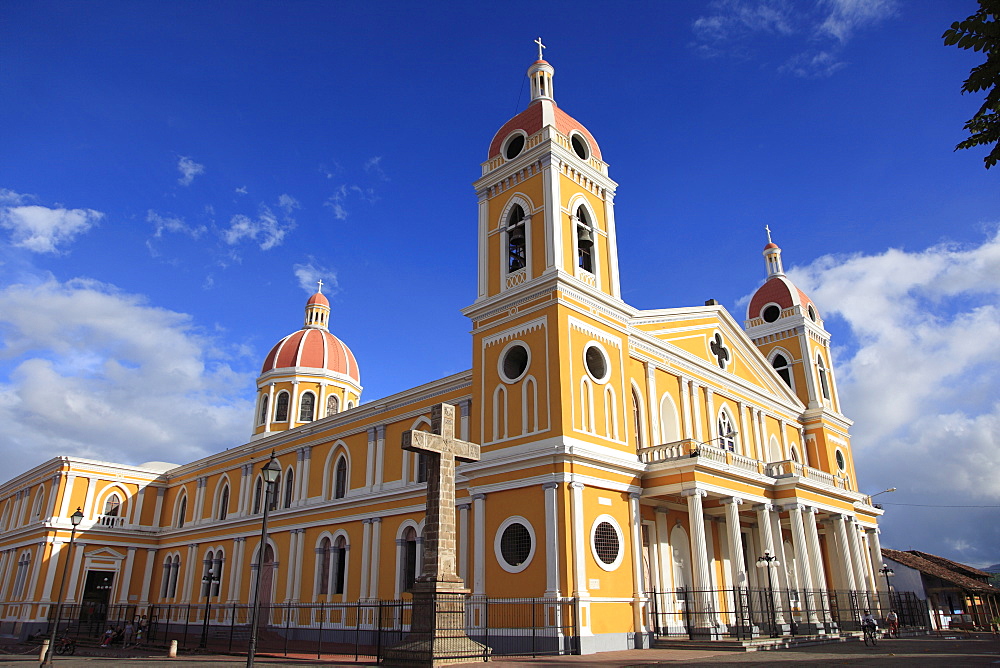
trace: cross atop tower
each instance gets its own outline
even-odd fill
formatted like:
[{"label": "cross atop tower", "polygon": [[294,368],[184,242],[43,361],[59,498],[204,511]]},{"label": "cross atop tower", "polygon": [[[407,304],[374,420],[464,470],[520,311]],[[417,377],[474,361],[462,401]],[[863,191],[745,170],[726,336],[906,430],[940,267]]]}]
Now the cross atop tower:
[{"label": "cross atop tower", "polygon": [[771,232],[768,225],[765,225],[765,229],[767,234],[768,239],[768,243],[772,243]]},{"label": "cross atop tower", "polygon": [[322,279],[319,279],[318,282],[318,292],[321,293],[322,293],[322,289],[323,283]]},{"label": "cross atop tower", "polygon": [[547,48],[542,42],[542,38],[538,37],[534,42],[538,45],[538,60],[544,60],[543,55],[543,48]]}]

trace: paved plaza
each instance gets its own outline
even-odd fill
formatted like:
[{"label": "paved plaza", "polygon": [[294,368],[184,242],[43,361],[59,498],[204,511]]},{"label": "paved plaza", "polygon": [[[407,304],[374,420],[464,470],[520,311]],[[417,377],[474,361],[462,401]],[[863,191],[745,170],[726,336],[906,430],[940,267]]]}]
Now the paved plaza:
[{"label": "paved plaza", "polygon": [[[875,648],[866,647],[861,641],[852,641],[773,651],[744,653],[677,649],[623,651],[589,655],[497,660],[490,663],[495,668],[536,668],[562,666],[569,668],[652,666],[663,665],[708,666],[731,665],[754,667],[794,665],[805,666],[909,666],[950,667],[1000,665],[1000,636],[979,634],[968,637],[950,635],[884,640]],[[245,665],[244,656],[184,654],[173,660],[162,656],[132,656],[117,650],[102,650],[95,648],[81,648],[80,655],[68,658],[56,657],[55,664],[67,668],[92,668],[104,665],[125,668],[171,664],[178,666]],[[259,654],[255,663],[262,666],[375,665],[326,658],[318,660],[314,657],[277,657]],[[28,652],[26,646],[0,646],[0,666],[38,665],[37,651],[18,654],[9,652]]]}]

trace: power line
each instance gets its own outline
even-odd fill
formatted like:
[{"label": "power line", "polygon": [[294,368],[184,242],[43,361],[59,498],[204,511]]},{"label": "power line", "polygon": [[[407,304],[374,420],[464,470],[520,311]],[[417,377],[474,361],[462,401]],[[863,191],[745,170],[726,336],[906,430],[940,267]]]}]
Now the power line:
[{"label": "power line", "polygon": [[892,502],[882,502],[882,505],[894,505],[916,507],[943,508],[1000,508],[1000,505],[946,505],[924,504],[916,504]]}]

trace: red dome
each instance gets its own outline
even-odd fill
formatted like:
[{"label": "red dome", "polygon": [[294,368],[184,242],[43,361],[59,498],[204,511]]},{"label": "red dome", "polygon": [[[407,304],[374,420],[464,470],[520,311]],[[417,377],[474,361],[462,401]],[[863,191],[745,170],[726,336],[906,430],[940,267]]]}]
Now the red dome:
[{"label": "red dome", "polygon": [[776,243],[770,242],[764,247],[765,252],[766,251],[772,249],[777,249],[779,248]]},{"label": "red dome", "polygon": [[784,275],[773,276],[762,285],[753,296],[747,309],[747,320],[760,317],[761,311],[768,303],[775,303],[783,310],[798,305],[805,311],[810,304],[814,306],[810,298],[800,290]]},{"label": "red dome", "polygon": [[311,296],[307,302],[307,306],[317,304],[329,307],[330,305],[329,301],[326,296],[321,293],[322,292],[317,292]]},{"label": "red dome", "polygon": [[[326,330],[315,328],[307,328],[295,332],[285,337],[272,348],[265,359],[261,374],[277,369],[299,367],[323,369],[348,376],[360,384],[359,370],[355,359],[350,349],[337,338]],[[326,301],[320,293],[312,297],[319,297]]]},{"label": "red dome", "polygon": [[[505,123],[495,135],[489,147],[488,160],[500,155],[503,142],[514,130],[522,130],[530,137],[542,129],[543,125],[543,100],[536,100],[523,111]],[[555,128],[564,135],[569,136],[575,130],[579,132],[586,138],[593,156],[602,160],[601,153],[596,141],[585,127],[566,113],[559,109],[554,102],[545,101],[552,105]]]}]

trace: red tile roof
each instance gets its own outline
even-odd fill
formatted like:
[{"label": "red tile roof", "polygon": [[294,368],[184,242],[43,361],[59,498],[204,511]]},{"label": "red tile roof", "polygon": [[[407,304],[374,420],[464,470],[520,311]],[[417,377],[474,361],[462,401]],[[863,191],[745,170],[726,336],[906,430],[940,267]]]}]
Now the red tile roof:
[{"label": "red tile roof", "polygon": [[882,548],[882,556],[896,562],[955,585],[960,589],[968,591],[1000,593],[995,587],[951,569],[939,562],[951,563],[963,570],[978,571],[970,567],[939,557],[916,551],[899,551],[886,548]]},{"label": "red tile roof", "polygon": [[[537,100],[529,105],[526,109],[503,125],[493,138],[489,148],[488,159],[499,156],[503,142],[511,132],[517,129],[523,130],[530,137],[542,129],[542,100]],[[596,141],[587,129],[552,102],[554,114],[555,127],[562,134],[568,136],[574,130],[578,131],[587,139],[593,156],[602,160],[602,155]]]}]

